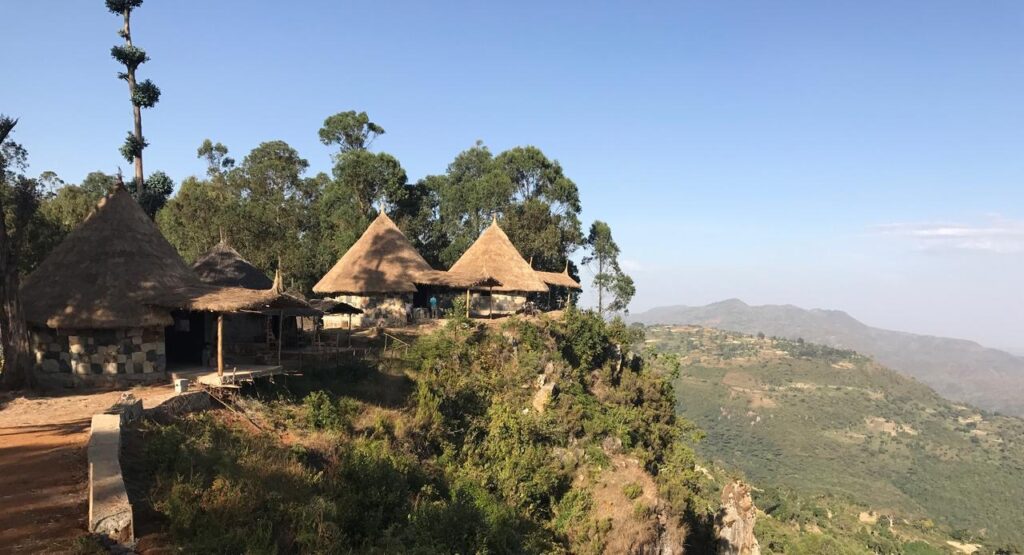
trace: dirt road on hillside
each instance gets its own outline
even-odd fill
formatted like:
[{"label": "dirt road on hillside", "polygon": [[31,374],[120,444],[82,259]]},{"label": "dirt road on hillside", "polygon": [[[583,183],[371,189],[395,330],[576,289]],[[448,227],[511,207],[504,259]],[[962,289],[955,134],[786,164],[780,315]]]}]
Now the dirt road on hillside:
[{"label": "dirt road on hillside", "polygon": [[[86,533],[88,507],[86,447],[92,415],[106,410],[121,397],[122,390],[67,395],[14,397],[8,395],[0,398],[0,553],[59,553],[69,551],[76,537]],[[173,388],[168,385],[139,387],[129,390],[148,409],[173,396]]]}]

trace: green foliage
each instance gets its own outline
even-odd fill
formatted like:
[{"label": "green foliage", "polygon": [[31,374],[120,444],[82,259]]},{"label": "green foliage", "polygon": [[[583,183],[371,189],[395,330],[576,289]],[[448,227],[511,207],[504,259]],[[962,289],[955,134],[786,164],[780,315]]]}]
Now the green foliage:
[{"label": "green foliage", "polygon": [[[948,402],[923,385],[881,367],[854,352],[803,342],[775,338],[763,339],[710,329],[675,327],[651,327],[647,334],[648,345],[657,353],[675,356],[682,362],[676,388],[679,411],[707,431],[708,440],[699,444],[701,456],[744,472],[750,480],[769,492],[755,501],[777,521],[833,529],[833,536],[849,539],[874,552],[900,552],[904,536],[890,537],[875,528],[859,536],[857,520],[841,526],[823,516],[829,511],[855,514],[874,506],[895,512],[897,528],[942,543],[957,528],[964,528],[963,537],[990,546],[1020,540],[1019,526],[1005,509],[1020,503],[1010,492],[1023,489],[1024,422]],[[828,508],[815,499],[826,494],[843,500],[840,507]]]},{"label": "green foliage", "polygon": [[220,142],[214,143],[209,139],[205,139],[197,150],[197,156],[206,160],[208,165],[207,174],[212,178],[222,176],[224,171],[230,170],[235,164],[235,160],[228,156],[228,148]]},{"label": "green foliage", "polygon": [[218,170],[207,180],[191,178],[185,180],[177,193],[158,214],[156,220],[162,232],[188,262],[192,262],[219,241],[223,231],[234,248],[245,254],[247,259],[266,273],[273,274],[280,260],[286,286],[306,291],[325,273],[334,259],[321,253],[319,222],[309,216],[318,200],[325,177],[304,178],[309,163],[284,141],[271,141],[262,144],[249,153],[236,168],[226,163],[227,147],[204,143],[199,149],[199,156],[215,162]]},{"label": "green foliage", "polygon": [[159,100],[161,91],[151,80],[147,79],[137,83],[131,93],[131,100],[134,105],[143,108],[152,108]]},{"label": "green foliage", "polygon": [[134,180],[125,185],[146,214],[153,218],[157,213],[167,202],[174,189],[174,181],[162,171],[155,171],[147,178],[140,189]]},{"label": "green foliage", "polygon": [[559,271],[564,267],[566,259],[583,241],[578,215],[581,210],[577,186],[564,174],[559,162],[548,159],[536,146],[517,147],[495,156],[480,142],[473,147],[459,154],[448,167],[445,175],[428,177],[423,181],[437,195],[439,211],[439,231],[444,237],[440,244],[445,246],[436,254],[443,265],[451,265],[489,224],[492,216],[501,216],[503,228],[525,258],[533,260],[536,268]]},{"label": "green foliage", "polygon": [[385,133],[383,128],[370,120],[366,112],[345,111],[335,114],[325,119],[323,126],[319,131],[319,136],[322,143],[326,145],[337,145],[342,153],[357,150],[366,150],[376,137]]},{"label": "green foliage", "polygon": [[320,390],[311,393],[304,398],[303,403],[306,413],[307,424],[311,429],[322,430],[347,431],[351,429],[353,417],[357,414],[359,407],[357,402],[348,398],[333,399],[327,392]]},{"label": "green foliage", "polygon": [[150,60],[144,49],[134,46],[126,44],[124,45],[116,45],[111,48],[111,57],[126,67],[130,71],[136,70],[138,66]]},{"label": "green foliage", "polygon": [[125,140],[119,151],[126,161],[131,162],[142,154],[143,151],[149,144],[143,137],[138,137],[131,132],[128,133]]},{"label": "green foliage", "polygon": [[596,268],[593,283],[598,293],[598,309],[599,313],[626,311],[629,304],[635,293],[635,287],[632,279],[621,270],[618,260],[620,251],[612,236],[610,226],[602,221],[594,221],[585,243],[590,252],[583,259],[583,264],[595,264]]},{"label": "green foliage", "polygon": [[105,5],[110,12],[120,15],[124,12],[139,7],[143,4],[143,0],[105,0]]},{"label": "green foliage", "polygon": [[633,500],[643,494],[643,489],[641,485],[634,482],[627,484],[623,487],[623,493],[628,499]]}]

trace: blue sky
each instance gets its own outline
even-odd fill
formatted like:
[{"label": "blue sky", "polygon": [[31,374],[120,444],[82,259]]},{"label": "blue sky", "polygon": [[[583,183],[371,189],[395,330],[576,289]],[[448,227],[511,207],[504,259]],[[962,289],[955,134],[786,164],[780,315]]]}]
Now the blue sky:
[{"label": "blue sky", "polygon": [[[308,1],[293,9],[280,2],[148,1],[133,17],[134,39],[154,58],[139,71],[163,89],[161,104],[144,114],[147,170],[164,169],[177,180],[203,170],[194,150],[205,137],[226,143],[237,158],[264,140],[284,139],[310,160],[313,171],[329,171],[329,152],[315,134],[325,116],[347,109],[365,110],[388,131],[373,147],[396,154],[413,179],[441,171],[456,154],[481,139],[495,151],[532,143],[560,161],[582,191],[585,221],[609,221],[639,288],[633,311],[665,304],[700,304],[728,298],[845,310],[869,324],[903,330],[957,336],[1024,351],[1024,4],[1018,1],[594,2],[441,3]],[[33,173],[51,169],[71,183],[93,170],[130,169],[116,152],[131,122],[126,90],[108,53],[119,23],[98,1],[51,0],[3,4],[5,31],[0,63],[8,77],[0,88],[0,111],[22,118],[15,137],[29,149]]]}]

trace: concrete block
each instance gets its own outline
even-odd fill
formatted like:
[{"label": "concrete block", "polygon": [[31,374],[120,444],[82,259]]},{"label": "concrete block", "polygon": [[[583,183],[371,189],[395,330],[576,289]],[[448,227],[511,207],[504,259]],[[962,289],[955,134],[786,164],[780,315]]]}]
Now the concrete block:
[{"label": "concrete block", "polygon": [[130,542],[134,540],[132,510],[123,481],[119,459],[120,446],[121,416],[117,414],[98,414],[93,416],[88,449],[89,477],[89,528],[91,532],[107,535],[121,542]]}]

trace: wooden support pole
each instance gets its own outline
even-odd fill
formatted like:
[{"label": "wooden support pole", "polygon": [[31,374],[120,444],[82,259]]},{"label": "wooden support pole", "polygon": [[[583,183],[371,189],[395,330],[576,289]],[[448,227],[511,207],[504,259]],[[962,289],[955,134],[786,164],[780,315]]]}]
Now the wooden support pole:
[{"label": "wooden support pole", "polygon": [[217,321],[217,367],[218,377],[222,377],[224,369],[223,344],[223,328],[224,318],[223,314],[218,314]]},{"label": "wooden support pole", "polygon": [[278,339],[278,366],[282,366],[282,356],[283,334],[283,330],[284,312],[282,309],[279,313]]},{"label": "wooden support pole", "polygon": [[466,319],[470,318],[471,295],[470,289],[468,288],[467,287],[466,296]]},{"label": "wooden support pole", "polygon": [[351,348],[352,346],[352,315],[350,312],[348,315],[348,330],[347,334],[348,340],[348,347]]}]

